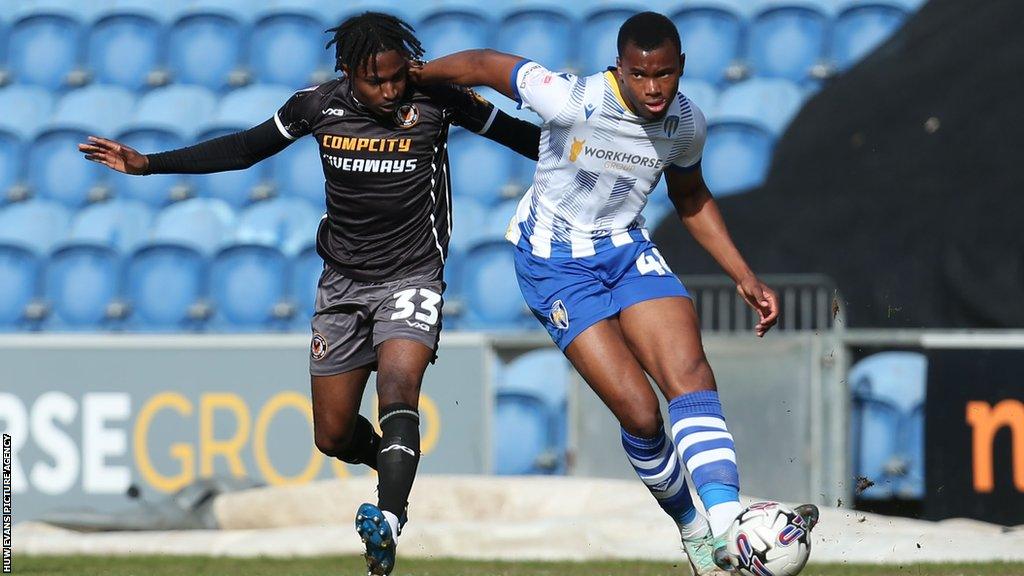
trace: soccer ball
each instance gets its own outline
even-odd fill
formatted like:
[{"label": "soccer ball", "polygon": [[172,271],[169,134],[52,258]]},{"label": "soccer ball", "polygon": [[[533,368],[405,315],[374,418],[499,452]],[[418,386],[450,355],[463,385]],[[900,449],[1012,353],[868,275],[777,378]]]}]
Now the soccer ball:
[{"label": "soccer ball", "polygon": [[802,570],[809,557],[811,544],[808,527],[800,515],[776,502],[758,502],[745,509],[730,526],[727,544],[729,553],[738,560],[739,572],[747,576],[794,576]]}]

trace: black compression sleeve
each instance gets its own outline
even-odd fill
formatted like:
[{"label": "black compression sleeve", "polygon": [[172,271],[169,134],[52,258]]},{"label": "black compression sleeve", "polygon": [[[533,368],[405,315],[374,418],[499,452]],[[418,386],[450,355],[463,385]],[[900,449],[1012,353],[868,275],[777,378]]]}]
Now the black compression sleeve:
[{"label": "black compression sleeve", "polygon": [[541,129],[532,123],[517,119],[503,112],[498,110],[489,128],[482,135],[509,148],[522,155],[534,160],[538,160]]},{"label": "black compression sleeve", "polygon": [[293,142],[281,134],[272,118],[250,129],[205,141],[182,149],[146,155],[150,162],[146,174],[203,174],[244,169],[279,152]]}]

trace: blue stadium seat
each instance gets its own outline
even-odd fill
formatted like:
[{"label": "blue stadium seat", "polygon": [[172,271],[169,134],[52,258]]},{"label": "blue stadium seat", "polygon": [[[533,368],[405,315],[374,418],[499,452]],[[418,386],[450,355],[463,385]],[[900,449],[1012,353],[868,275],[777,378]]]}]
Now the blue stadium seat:
[{"label": "blue stadium seat", "polygon": [[88,47],[88,68],[96,82],[119,85],[134,90],[142,90],[150,85],[151,75],[160,69],[163,60],[164,30],[158,9],[138,5],[130,8],[119,6],[100,11],[89,30]]},{"label": "blue stadium seat", "polygon": [[0,131],[11,133],[24,140],[29,140],[48,122],[53,112],[54,101],[49,91],[41,87],[13,85],[0,89],[0,110],[17,110],[18,114],[6,114],[0,115]]},{"label": "blue stadium seat", "polygon": [[716,113],[709,117],[716,122],[735,121],[761,125],[775,136],[781,134],[803,104],[804,92],[793,83],[783,79],[755,78],[732,86],[721,93]]},{"label": "blue stadium seat", "polygon": [[[264,85],[256,85],[231,92],[221,100],[214,120],[206,126],[199,139],[204,140],[247,129],[270,119],[291,96],[293,91],[287,87]],[[195,178],[198,195],[221,199],[239,209],[254,200],[263,199],[271,193],[268,187],[268,163],[261,163],[248,169],[200,176]],[[317,173],[323,173],[318,167]]]},{"label": "blue stadium seat", "polygon": [[103,182],[109,174],[104,166],[84,160],[76,145],[86,140],[89,135],[114,133],[130,119],[135,101],[133,94],[124,88],[96,85],[69,92],[57,104],[52,120],[30,145],[28,152],[28,179],[34,195],[59,201],[70,207],[79,207],[89,202],[105,199],[110,192]]},{"label": "blue stadium seat", "polygon": [[893,496],[908,497],[920,497],[923,485],[923,420],[922,409],[925,396],[927,361],[921,353],[896,351],[876,353],[859,361],[850,369],[848,380],[853,396],[854,411],[851,420],[856,472],[875,481],[876,487],[862,494],[863,499],[885,499]]},{"label": "blue stadium seat", "polygon": [[141,129],[160,130],[173,133],[187,141],[191,141],[202,126],[206,125],[213,121],[218,101],[214,94],[200,86],[173,85],[156,89],[139,99],[131,126],[132,129]]},{"label": "blue stadium seat", "polygon": [[680,82],[680,91],[689,99],[699,107],[706,117],[713,115],[717,109],[718,99],[718,92],[711,83],[697,79],[691,79],[684,77]]},{"label": "blue stadium seat", "polygon": [[580,74],[587,75],[600,72],[611,66],[615,66],[618,53],[617,44],[618,30],[624,21],[634,14],[649,9],[638,3],[632,5],[620,2],[613,7],[603,7],[589,14],[582,23],[582,32],[580,38],[587,39],[587,48],[580,53]]},{"label": "blue stadium seat", "polygon": [[319,146],[313,138],[303,138],[291,144],[285,149],[269,159],[270,169],[275,187],[280,195],[296,198],[320,207],[325,207],[326,197],[324,175]]},{"label": "blue stadium seat", "polygon": [[502,373],[498,390],[498,399],[514,395],[537,398],[541,401],[548,420],[548,432],[546,450],[552,457],[543,469],[556,472],[564,470],[568,431],[568,417],[567,398],[572,379],[573,370],[569,362],[557,348],[546,348],[528,352],[516,358],[507,365]]},{"label": "blue stadium seat", "polygon": [[225,248],[217,254],[210,267],[210,294],[215,311],[210,327],[223,331],[275,331],[284,329],[292,314],[286,300],[288,276],[288,260],[277,248],[258,244],[237,244]]},{"label": "blue stadium seat", "polygon": [[430,12],[418,15],[417,34],[425,50],[427,59],[435,59],[458,51],[489,46],[492,36],[491,23],[488,11],[478,2],[462,1],[458,2],[446,2]]},{"label": "blue stadium seat", "polygon": [[495,473],[501,475],[537,474],[544,471],[539,465],[550,444],[550,422],[542,401],[532,396],[509,393],[505,394],[500,393],[496,396],[492,442],[495,452]]},{"label": "blue stadium seat", "polygon": [[906,11],[894,2],[865,1],[849,6],[838,14],[833,25],[831,55],[837,67],[841,70],[845,70],[867,55],[890,36],[901,26],[906,16]]},{"label": "blue stadium seat", "polygon": [[[143,202],[154,208],[159,208],[173,201],[183,199],[192,192],[189,184],[191,177],[187,175],[169,174],[153,174],[142,177],[123,174],[111,171],[105,174],[105,181],[112,190],[112,196]],[[152,129],[134,125],[117,135],[116,140],[144,154],[178,149],[186,145],[184,140],[176,133],[157,128]]]},{"label": "blue stadium seat", "polygon": [[83,29],[77,14],[67,6],[38,7],[27,4],[16,10],[8,40],[8,60],[14,82],[42,86],[54,92],[68,87],[73,72],[80,70],[80,56],[82,52]]},{"label": "blue stadium seat", "polygon": [[493,204],[501,201],[504,187],[514,181],[513,172],[516,166],[516,154],[503,146],[467,130],[459,128],[451,130],[448,147],[451,172],[452,193],[464,197],[471,197],[484,204]]},{"label": "blue stadium seat", "polygon": [[13,187],[20,182],[23,177],[24,155],[24,147],[20,138],[15,134],[0,130],[0,205],[4,198],[13,195]]},{"label": "blue stadium seat", "polygon": [[468,328],[495,330],[532,328],[535,321],[523,301],[515,274],[513,255],[514,246],[503,240],[479,243],[468,252],[463,265],[462,284],[467,306],[464,325]]},{"label": "blue stadium seat", "polygon": [[168,66],[174,82],[201,85],[217,91],[229,88],[240,80],[232,77],[241,71],[241,59],[245,44],[244,13],[228,5],[214,6],[205,1],[201,6],[192,7],[180,13],[168,32],[167,50]]},{"label": "blue stadium seat", "polygon": [[289,276],[289,292],[295,305],[295,314],[291,321],[292,330],[299,331],[308,331],[310,327],[310,321],[314,312],[315,298],[318,282],[324,267],[323,261],[316,250],[315,244],[310,243],[301,250],[292,260]]},{"label": "blue stadium seat", "polygon": [[26,316],[28,308],[38,294],[40,269],[39,256],[31,250],[15,245],[8,244],[0,239],[0,331],[7,331],[30,328],[32,324]]},{"label": "blue stadium seat", "polygon": [[198,252],[207,256],[211,256],[222,248],[233,236],[236,224],[235,216],[230,206],[220,200],[203,198],[196,198],[172,204],[160,212],[154,221],[152,237],[154,241],[173,243],[191,247]]},{"label": "blue stadium seat", "polygon": [[75,242],[63,245],[52,254],[46,267],[44,285],[46,302],[52,311],[46,323],[47,330],[87,330],[115,327],[118,320],[113,314],[112,305],[120,294],[121,262],[120,257],[115,249],[100,244]]},{"label": "blue stadium seat", "polygon": [[129,328],[141,331],[194,331],[202,328],[208,315],[203,312],[202,303],[206,293],[206,263],[202,254],[187,245],[157,242],[143,245],[131,257],[126,267],[125,282],[125,296],[130,307]]},{"label": "blue stadium seat", "polygon": [[761,125],[742,122],[724,121],[709,124],[708,135],[703,154],[702,165],[703,174],[712,193],[721,196],[740,192],[759,185],[764,181],[770,164],[774,140],[771,134]]},{"label": "blue stadium seat", "polygon": [[559,5],[552,4],[544,6],[530,7],[515,6],[504,14],[497,33],[497,47],[501,51],[531,59],[554,71],[567,70],[574,60],[576,44],[573,21],[569,15],[561,10]]},{"label": "blue stadium seat", "polygon": [[235,238],[238,243],[256,243],[275,246],[288,256],[293,256],[315,241],[317,229],[323,214],[323,210],[318,210],[306,201],[295,198],[277,198],[256,203],[240,214]]},{"label": "blue stadium seat", "polygon": [[53,246],[66,237],[70,220],[70,213],[64,206],[50,201],[42,200],[30,200],[7,205],[0,209],[0,243],[19,246],[43,256],[49,253]]},{"label": "blue stadium seat", "polygon": [[322,82],[331,69],[325,69],[324,46],[327,38],[323,31],[334,24],[328,25],[320,19],[318,11],[312,8],[285,7],[279,8],[275,7],[257,11],[255,24],[249,38],[248,48],[250,65],[258,82],[284,85],[298,88]]},{"label": "blue stadium seat", "polygon": [[[488,216],[488,208],[471,198],[462,197],[453,199],[453,227],[449,248],[451,252],[456,252],[463,257],[470,247],[479,242],[484,236],[485,226]],[[461,293],[461,285],[457,281],[459,272],[452,268],[453,264],[452,259],[456,257],[449,253],[446,275],[448,283],[448,291],[456,295]]]},{"label": "blue stadium seat", "polygon": [[70,227],[70,239],[77,242],[92,242],[107,246],[126,254],[132,251],[148,239],[154,215],[150,207],[140,202],[131,200],[115,200],[92,205],[76,213]]},{"label": "blue stadium seat", "polygon": [[743,46],[745,7],[739,0],[698,0],[686,4],[683,8],[670,14],[680,33],[683,51],[686,55],[685,73],[688,78],[704,80],[716,85],[725,80],[725,73],[728,67],[738,60]]},{"label": "blue stadium seat", "polygon": [[764,6],[762,11],[757,14],[750,26],[747,55],[755,76],[787,79],[798,83],[810,79],[811,67],[823,61],[829,22],[826,14],[814,8],[812,4],[801,5],[790,0],[778,0]]},{"label": "blue stadium seat", "polygon": [[511,220],[517,210],[520,198],[509,198],[496,205],[491,207],[483,226],[482,238],[488,240],[503,240]]}]

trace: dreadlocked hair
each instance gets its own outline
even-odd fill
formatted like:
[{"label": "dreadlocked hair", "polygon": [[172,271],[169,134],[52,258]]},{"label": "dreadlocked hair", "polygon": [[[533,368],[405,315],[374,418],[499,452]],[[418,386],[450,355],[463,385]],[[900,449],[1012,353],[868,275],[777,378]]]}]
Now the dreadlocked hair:
[{"label": "dreadlocked hair", "polygon": [[369,11],[349,18],[336,27],[326,31],[335,35],[326,45],[326,50],[335,45],[336,63],[335,71],[342,71],[344,65],[354,74],[369,61],[374,73],[376,65],[372,56],[378,53],[395,50],[408,59],[420,59],[425,52],[414,33],[414,29],[406,22],[392,15]]}]

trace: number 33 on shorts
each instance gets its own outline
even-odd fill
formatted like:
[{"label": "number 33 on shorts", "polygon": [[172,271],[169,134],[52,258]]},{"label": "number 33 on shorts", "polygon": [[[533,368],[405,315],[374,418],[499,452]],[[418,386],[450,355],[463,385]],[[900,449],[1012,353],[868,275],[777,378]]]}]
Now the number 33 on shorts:
[{"label": "number 33 on shorts", "polygon": [[672,273],[664,259],[656,247],[640,253],[636,260],[636,265],[637,269],[641,275],[656,274],[660,276]]},{"label": "number 33 on shorts", "polygon": [[[437,292],[424,288],[417,289],[411,288],[393,294],[395,311],[391,316],[390,320],[405,320],[410,326],[429,331],[429,326],[435,326],[440,316],[438,305],[441,301],[441,296]],[[419,326],[420,321],[428,326]],[[414,303],[414,298],[419,301]]]}]

